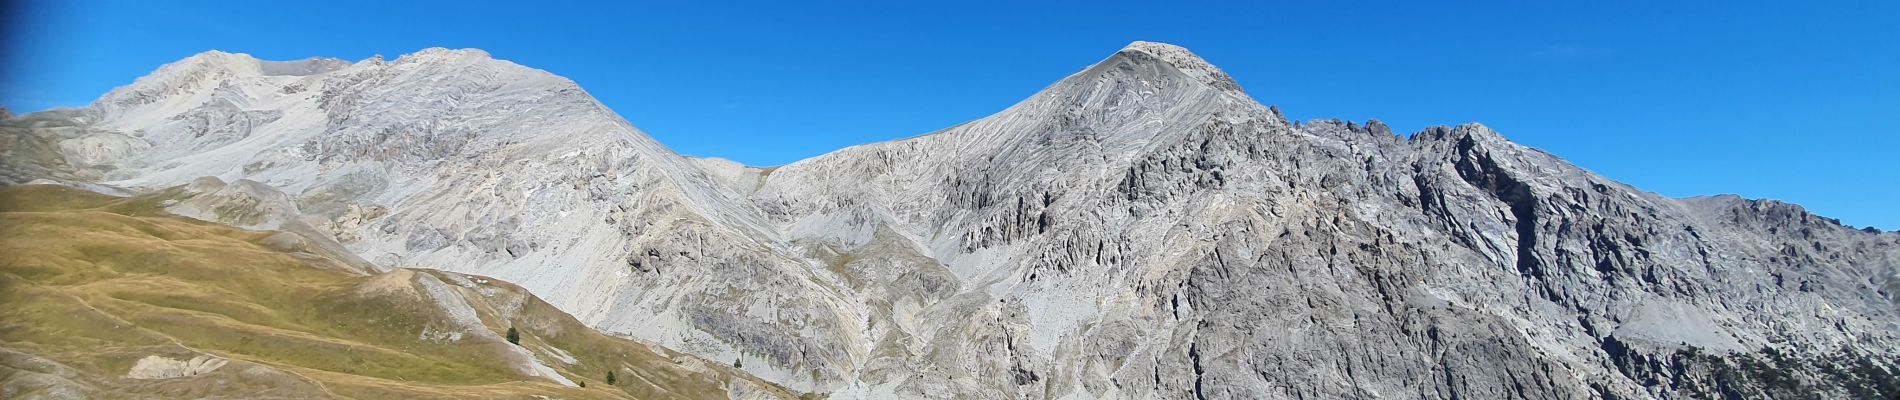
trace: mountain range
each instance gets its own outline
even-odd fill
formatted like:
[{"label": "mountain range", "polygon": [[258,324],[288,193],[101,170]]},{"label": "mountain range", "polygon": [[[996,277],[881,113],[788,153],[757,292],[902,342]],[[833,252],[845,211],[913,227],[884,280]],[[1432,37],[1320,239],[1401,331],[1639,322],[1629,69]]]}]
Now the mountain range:
[{"label": "mountain range", "polygon": [[[0,185],[55,184],[123,197],[173,193],[162,212],[254,231],[292,232],[348,273],[366,276],[481,276],[511,282],[591,329],[736,367],[764,382],[748,393],[813,393],[838,398],[1433,398],[1892,398],[1900,386],[1900,233],[1853,229],[1789,203],[1727,196],[1668,198],[1607,179],[1474,123],[1397,135],[1379,121],[1292,120],[1256,100],[1224,72],[1177,45],[1137,42],[995,114],[913,138],[854,146],[786,165],[764,168],[677,154],[634,127],[569,80],[472,50],[428,49],[394,59],[276,61],[212,51],[170,64],[83,107],[25,114],[0,121]],[[0,329],[0,347],[24,355],[22,329]]]}]

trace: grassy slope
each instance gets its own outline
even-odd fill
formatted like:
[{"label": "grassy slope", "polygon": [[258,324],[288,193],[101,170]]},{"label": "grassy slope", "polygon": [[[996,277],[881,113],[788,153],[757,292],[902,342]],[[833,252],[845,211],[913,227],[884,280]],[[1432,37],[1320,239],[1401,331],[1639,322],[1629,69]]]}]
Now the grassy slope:
[{"label": "grassy slope", "polygon": [[[491,279],[428,270],[404,270],[371,277],[314,266],[329,262],[323,255],[267,241],[273,233],[248,231],[165,214],[158,205],[159,197],[117,198],[54,186],[31,185],[0,189],[0,397],[59,394],[62,388],[91,397],[247,397],[251,396],[385,398],[520,398],[535,395],[569,398],[724,398],[734,391],[770,397],[790,397],[789,393],[726,367],[637,342],[602,335],[512,285]],[[203,376],[158,380],[123,379],[135,361],[151,354],[186,359],[201,353],[232,359],[233,363]],[[445,281],[492,334],[469,331],[458,340],[424,340],[423,332],[458,330],[444,306],[423,295],[421,280]],[[501,336],[511,325],[521,330],[521,345],[571,380],[589,385],[577,389],[524,375]],[[608,386],[603,379],[611,369],[619,384]],[[560,361],[571,354],[575,364]]]}]

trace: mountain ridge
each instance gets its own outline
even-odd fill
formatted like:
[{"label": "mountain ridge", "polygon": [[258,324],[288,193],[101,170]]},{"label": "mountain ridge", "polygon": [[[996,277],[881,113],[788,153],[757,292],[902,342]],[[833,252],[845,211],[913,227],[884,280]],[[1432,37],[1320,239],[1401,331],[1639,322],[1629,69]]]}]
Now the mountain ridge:
[{"label": "mountain ridge", "polygon": [[747,371],[798,390],[859,397],[1093,398],[1152,397],[1538,397],[1862,396],[1896,391],[1871,373],[1895,370],[1900,355],[1878,344],[1899,339],[1900,235],[1855,231],[1798,209],[1760,202],[1666,198],[1595,175],[1546,152],[1514,143],[1479,123],[1434,127],[1401,138],[1380,122],[1292,121],[1243,92],[1226,74],[1180,47],[1139,41],[995,114],[918,137],[857,145],[769,169],[681,156],[643,134],[566,79],[466,51],[434,50],[299,76],[227,74],[128,92],[91,109],[16,118],[17,134],[58,149],[7,175],[161,188],[201,176],[254,180],[282,189],[355,252],[379,266],[433,265],[515,281],[593,327],[655,341],[705,358],[742,360]]}]

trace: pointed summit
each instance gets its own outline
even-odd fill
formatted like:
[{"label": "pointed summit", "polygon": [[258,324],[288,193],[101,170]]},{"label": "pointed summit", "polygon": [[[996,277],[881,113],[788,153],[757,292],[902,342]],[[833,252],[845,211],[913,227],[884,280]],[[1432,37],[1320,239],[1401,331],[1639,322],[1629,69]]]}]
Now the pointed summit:
[{"label": "pointed summit", "polygon": [[1245,94],[1244,90],[1227,74],[1186,49],[1177,45],[1155,42],[1135,41],[1118,51],[1117,55],[1137,60],[1153,60],[1165,63],[1202,82],[1220,89]]}]

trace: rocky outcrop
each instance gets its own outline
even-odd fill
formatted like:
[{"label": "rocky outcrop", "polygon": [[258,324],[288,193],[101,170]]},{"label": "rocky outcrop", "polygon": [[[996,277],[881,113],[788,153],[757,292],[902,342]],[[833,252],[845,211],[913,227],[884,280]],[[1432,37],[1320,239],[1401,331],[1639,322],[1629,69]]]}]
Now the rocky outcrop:
[{"label": "rocky outcrop", "polygon": [[137,379],[162,379],[185,378],[212,372],[228,363],[226,359],[205,355],[199,355],[187,360],[182,360],[155,355],[151,355],[137,361],[126,374],[126,378]]}]

